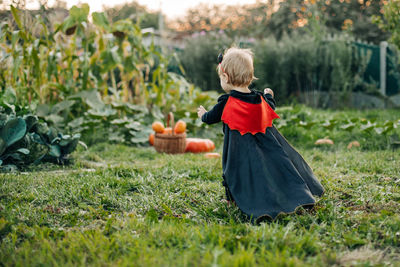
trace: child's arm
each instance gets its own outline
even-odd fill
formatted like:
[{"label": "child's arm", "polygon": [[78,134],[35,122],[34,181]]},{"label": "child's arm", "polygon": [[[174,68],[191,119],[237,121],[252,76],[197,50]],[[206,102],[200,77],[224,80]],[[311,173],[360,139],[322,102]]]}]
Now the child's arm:
[{"label": "child's arm", "polygon": [[221,121],[222,113],[224,109],[226,103],[228,99],[229,95],[225,94],[227,95],[223,95],[218,98],[218,102],[211,110],[207,112],[202,105],[198,109],[198,115],[202,120],[204,122],[208,124],[212,124],[217,123]]},{"label": "child's arm", "polygon": [[265,88],[264,91],[264,98],[269,105],[270,105],[273,110],[275,110],[276,106],[276,103],[274,99],[274,94],[273,90],[272,90],[269,88]]}]

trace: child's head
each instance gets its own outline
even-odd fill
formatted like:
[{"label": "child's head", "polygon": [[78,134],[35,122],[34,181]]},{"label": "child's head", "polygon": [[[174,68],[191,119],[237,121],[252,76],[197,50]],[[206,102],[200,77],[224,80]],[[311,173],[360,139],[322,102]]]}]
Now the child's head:
[{"label": "child's head", "polygon": [[249,86],[251,82],[255,79],[254,75],[253,60],[253,54],[250,49],[241,49],[233,47],[225,51],[222,61],[219,65],[217,69],[219,75],[221,79],[221,86],[222,82],[226,82],[227,85],[235,87],[245,87]]}]

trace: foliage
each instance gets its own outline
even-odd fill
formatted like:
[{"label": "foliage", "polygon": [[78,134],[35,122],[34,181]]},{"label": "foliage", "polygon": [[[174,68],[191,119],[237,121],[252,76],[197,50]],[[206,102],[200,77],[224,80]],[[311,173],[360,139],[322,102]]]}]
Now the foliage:
[{"label": "foliage", "polygon": [[179,18],[170,23],[170,27],[177,31],[184,32],[191,34],[203,31],[216,31],[223,30],[229,37],[240,36],[262,37],[270,33],[269,29],[267,26],[274,8],[275,4],[268,1],[264,3],[258,3],[239,6],[231,5],[209,5],[201,3],[194,7],[188,10],[183,18]]},{"label": "foliage", "polygon": [[389,110],[385,111],[381,110],[359,111],[350,110],[346,111],[320,111],[302,106],[296,106],[292,107],[287,107],[277,108],[277,112],[281,118],[274,121],[275,125],[283,134],[286,137],[297,145],[308,148],[314,147],[314,142],[318,139],[329,137],[335,142],[337,146],[345,147],[351,142],[356,140],[360,143],[363,150],[367,150],[390,149],[392,139],[400,139],[400,114],[394,110]]},{"label": "foliage", "polygon": [[118,5],[110,7],[106,7],[104,10],[105,14],[114,22],[125,19],[130,19],[133,23],[137,24],[142,28],[147,28],[151,27],[157,29],[159,28],[159,20],[160,16],[159,12],[153,12],[149,11],[146,7],[141,5],[135,1]]},{"label": "foliage", "polygon": [[318,0],[304,1],[294,0],[278,1],[272,0],[270,1],[259,1],[253,4],[237,6],[233,5],[224,6],[218,5],[209,6],[201,4],[189,10],[183,19],[179,19],[170,25],[177,30],[189,33],[204,31],[216,31],[223,29],[230,37],[239,36],[253,37],[259,39],[267,37],[274,37],[278,40],[288,34],[296,32],[301,33],[306,32],[311,19],[316,19],[318,23],[324,25],[329,33],[337,33],[345,31],[357,38],[367,41],[377,43],[388,38],[389,34],[385,33],[372,23],[371,16],[382,17],[381,10],[384,6],[386,1],[382,0],[372,1],[348,0],[344,1],[332,1]]},{"label": "foliage", "polygon": [[244,219],[237,207],[227,205],[222,199],[224,195],[220,159],[207,159],[202,155],[187,154],[175,156],[158,154],[152,149],[134,148],[121,145],[96,144],[87,151],[77,151],[74,156],[78,159],[74,165],[61,172],[42,167],[30,173],[0,174],[0,261],[5,265],[75,265],[206,266],[216,265],[225,266],[399,266],[400,241],[399,192],[399,154],[388,151],[357,151],[310,149],[300,151],[326,189],[324,196],[319,199],[316,208],[310,211],[298,210],[297,214],[281,215],[276,221],[253,225]]},{"label": "foliage", "polygon": [[357,0],[335,1],[327,1],[319,0],[305,1],[292,0],[281,2],[279,10],[271,16],[271,24],[274,25],[274,19],[287,20],[283,23],[288,29],[276,27],[273,28],[281,32],[280,37],[285,32],[290,32],[309,24],[311,19],[316,19],[321,23],[325,25],[328,32],[333,33],[339,33],[344,31],[361,40],[371,42],[378,44],[379,42],[389,38],[389,34],[385,33],[376,26],[371,20],[371,16],[382,17],[381,10],[385,5],[386,1],[382,0],[371,1]]},{"label": "foliage", "polygon": [[[108,104],[103,101],[97,90],[86,90],[70,96],[65,100],[57,103],[54,105],[42,104],[37,106],[37,115],[58,129],[81,134],[83,141],[89,145],[102,142],[122,143],[136,145],[148,144],[148,136],[151,132],[151,123],[156,119],[161,120],[165,116],[157,104],[150,107],[121,101],[112,101]],[[187,123],[188,131],[193,134],[202,124],[197,118],[196,107],[201,104],[208,105],[213,101],[212,96],[216,97],[214,93],[207,94],[203,93],[177,76],[176,77],[175,83],[180,85],[179,90],[170,92],[167,99],[164,103],[163,110],[170,110],[174,111],[176,117],[182,119]],[[181,102],[180,106],[173,104]]]},{"label": "foliage", "polygon": [[[254,63],[255,75],[258,79],[253,84],[259,90],[269,87],[276,91],[275,95],[280,102],[289,103],[291,97],[297,96],[302,92],[317,90],[318,91],[345,93],[356,90],[370,93],[378,91],[375,84],[364,81],[364,74],[371,55],[359,52],[345,36],[337,36],[333,39],[328,39],[324,36],[319,36],[317,30],[308,34],[302,35],[294,34],[290,36],[287,35],[280,40],[273,38],[267,38],[261,41],[239,42],[238,46],[248,46],[255,52]],[[231,46],[234,41],[222,33],[203,33],[187,39],[185,48],[179,55],[181,61],[189,80],[205,90],[220,88],[218,75],[215,70],[217,65],[216,56],[225,49]]]},{"label": "foliage", "polygon": [[217,71],[216,72],[218,54],[223,52],[226,49],[230,47],[233,42],[233,40],[226,35],[223,30],[218,32],[214,32],[208,33],[202,32],[194,35],[186,40],[184,49],[179,54],[180,61],[185,71],[185,74],[189,81],[206,91],[211,90],[216,90],[220,88],[220,83]]},{"label": "foliage", "polygon": [[374,22],[379,25],[380,28],[391,33],[391,40],[400,50],[400,3],[399,1],[391,0],[383,7],[383,18],[378,16],[374,16],[373,19]]},{"label": "foliage", "polygon": [[364,81],[364,74],[371,55],[360,53],[345,36],[330,40],[318,40],[309,35],[293,35],[287,36],[278,41],[273,38],[266,39],[255,45],[255,76],[260,78],[254,82],[259,89],[269,87],[276,90],[276,97],[282,101],[287,101],[288,97],[297,96],[302,92],[313,91],[313,90],[320,91],[342,93],[347,93],[357,90],[367,92],[376,92],[378,88],[374,84],[370,84]]},{"label": "foliage", "polygon": [[[12,170],[23,165],[36,164],[42,161],[48,161],[63,164],[68,162],[70,154],[75,150],[80,138],[80,134],[70,135],[65,135],[58,131],[53,127],[48,127],[46,123],[40,122],[37,117],[28,113],[22,116],[16,114],[14,104],[9,101],[4,96],[0,98],[3,104],[0,107],[0,170]],[[18,111],[26,113],[20,106]]]},{"label": "foliage", "polygon": [[48,123],[58,129],[81,133],[85,141],[89,143],[97,142],[98,138],[131,144],[147,143],[146,126],[152,123],[153,118],[159,118],[171,110],[178,113],[180,118],[187,120],[188,127],[192,130],[200,124],[196,121],[195,110],[198,104],[206,104],[211,98],[202,94],[200,90],[189,84],[180,76],[168,71],[168,64],[175,55],[164,56],[156,45],[145,46],[142,38],[152,38],[147,34],[142,34],[140,27],[128,19],[110,22],[105,14],[96,12],[92,13],[93,23],[88,20],[89,6],[85,4],[79,7],[74,6],[70,9],[69,16],[52,32],[39,16],[33,22],[36,28],[41,30],[34,34],[28,26],[23,23],[26,14],[11,6],[11,8],[16,27],[2,22],[0,29],[0,87],[3,92],[9,87],[16,92],[16,104],[29,107]]}]

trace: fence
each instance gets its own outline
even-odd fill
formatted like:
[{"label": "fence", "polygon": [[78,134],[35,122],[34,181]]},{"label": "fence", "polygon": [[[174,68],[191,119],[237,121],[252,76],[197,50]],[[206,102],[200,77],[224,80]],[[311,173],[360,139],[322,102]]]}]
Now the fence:
[{"label": "fence", "polygon": [[371,57],[366,70],[364,74],[364,80],[369,83],[373,83],[377,84],[380,89],[381,94],[385,96],[392,96],[400,93],[400,71],[398,55],[396,50],[388,45],[387,42],[381,42],[380,46],[368,44],[360,42],[354,42],[355,47],[359,50],[360,53],[371,53]]}]

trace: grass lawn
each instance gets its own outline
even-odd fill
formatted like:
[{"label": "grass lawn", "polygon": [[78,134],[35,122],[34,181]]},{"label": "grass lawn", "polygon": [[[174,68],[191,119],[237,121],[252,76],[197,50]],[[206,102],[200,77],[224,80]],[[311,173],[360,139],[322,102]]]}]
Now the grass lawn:
[{"label": "grass lawn", "polygon": [[151,148],[134,148],[120,145],[98,144],[85,151],[81,150],[74,153],[75,164],[64,168],[52,165],[42,165],[27,172],[0,175],[0,266],[74,265],[113,266],[246,266],[260,265],[269,266],[400,266],[400,151],[370,151],[314,148],[299,150],[327,190],[313,211],[298,210],[298,214],[284,215],[272,222],[253,225],[248,222],[236,207],[229,207],[222,201],[224,194],[221,178],[221,159],[207,159],[202,155],[159,155]]}]

